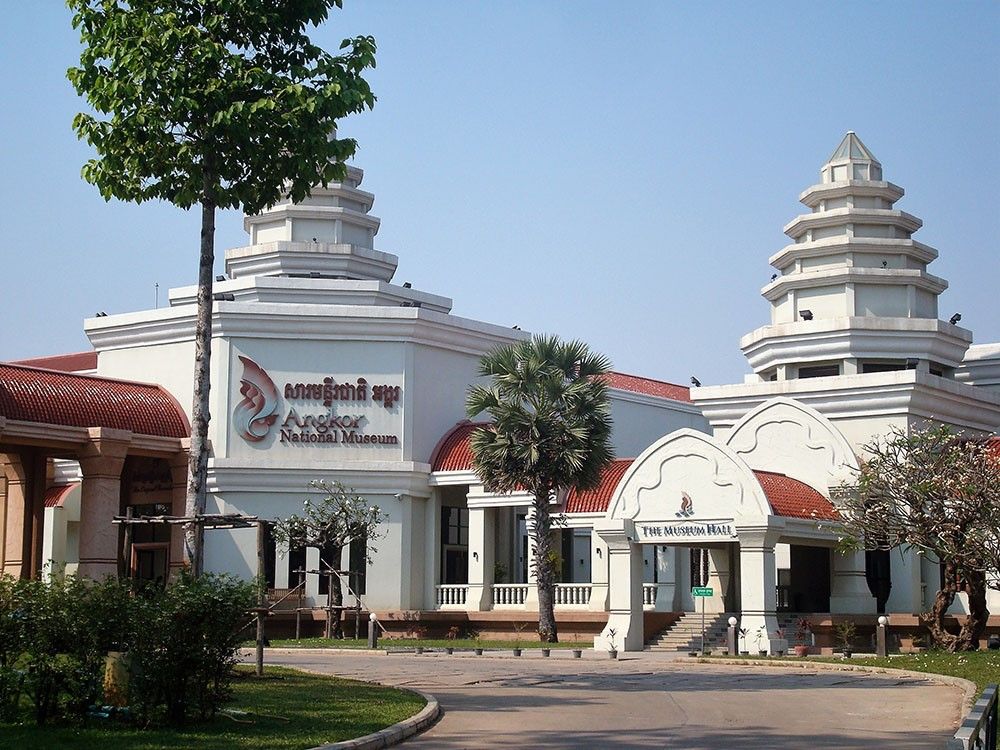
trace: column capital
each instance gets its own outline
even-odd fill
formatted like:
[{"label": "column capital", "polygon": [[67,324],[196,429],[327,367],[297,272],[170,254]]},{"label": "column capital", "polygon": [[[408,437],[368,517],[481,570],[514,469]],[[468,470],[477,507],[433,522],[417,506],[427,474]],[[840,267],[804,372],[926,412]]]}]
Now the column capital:
[{"label": "column capital", "polygon": [[129,431],[100,427],[88,428],[89,442],[79,451],[78,458],[84,477],[110,477],[119,478],[133,434]]},{"label": "column capital", "polygon": [[630,519],[602,519],[595,522],[594,530],[608,547],[609,552],[620,551],[628,551],[630,546],[635,540],[635,531],[634,522]]},{"label": "column capital", "polygon": [[771,517],[764,523],[757,523],[749,525],[736,525],[736,531],[740,548],[742,550],[767,549],[773,549],[784,530],[785,522]]}]

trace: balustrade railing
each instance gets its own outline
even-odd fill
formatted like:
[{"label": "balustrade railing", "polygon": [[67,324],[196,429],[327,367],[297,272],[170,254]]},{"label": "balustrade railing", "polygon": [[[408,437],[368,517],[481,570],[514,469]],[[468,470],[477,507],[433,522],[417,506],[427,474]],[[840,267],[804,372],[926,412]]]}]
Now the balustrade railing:
[{"label": "balustrade railing", "polygon": [[998,721],[998,687],[995,683],[987,686],[969,713],[964,719],[960,727],[948,744],[948,750],[993,750],[997,747]]},{"label": "balustrade railing", "polygon": [[588,605],[592,587],[590,583],[556,583],[554,593],[554,605],[559,606]]},{"label": "balustrade railing", "polygon": [[436,603],[438,607],[463,606],[467,603],[468,585],[464,584],[448,584],[435,586],[436,592]]},{"label": "balustrade railing", "polygon": [[494,606],[523,606],[526,600],[528,588],[528,584],[492,584],[492,598]]},{"label": "balustrade railing", "polygon": [[654,583],[644,583],[642,588],[643,592],[643,606],[655,606],[658,587],[658,584]]}]

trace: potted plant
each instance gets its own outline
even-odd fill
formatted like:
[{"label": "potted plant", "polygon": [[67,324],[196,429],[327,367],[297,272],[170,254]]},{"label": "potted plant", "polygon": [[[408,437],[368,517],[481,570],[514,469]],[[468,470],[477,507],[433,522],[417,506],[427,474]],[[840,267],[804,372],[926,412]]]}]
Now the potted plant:
[{"label": "potted plant", "polygon": [[785,638],[785,632],[780,628],[775,631],[774,636],[770,644],[772,652],[779,656],[784,656],[787,650],[788,644]]},{"label": "potted plant", "polygon": [[837,638],[841,645],[844,657],[851,658],[852,654],[852,647],[856,634],[856,627],[852,620],[844,620],[835,624],[835,630]]},{"label": "potted plant", "polygon": [[747,628],[739,628],[739,638],[742,643],[742,647],[740,651],[740,655],[744,656],[748,656],[749,652],[746,645],[746,639],[749,632]]},{"label": "potted plant", "polygon": [[515,638],[513,650],[513,656],[518,657],[522,656],[521,636],[528,623],[522,622],[514,622],[513,627],[515,634]]},{"label": "potted plant", "polygon": [[[796,622],[796,639],[797,643],[794,647],[795,654],[799,657],[805,657],[809,654],[810,646],[812,640],[812,623],[806,618],[799,618]],[[804,643],[808,640],[810,643]]]},{"label": "potted plant", "polygon": [[610,648],[608,653],[611,659],[618,659],[618,652],[615,639],[616,633],[616,629],[612,628],[609,628],[606,635]]},{"label": "potted plant", "polygon": [[582,656],[582,649],[574,649],[572,650],[573,656],[573,658],[581,658]]},{"label": "potted plant", "polygon": [[767,649],[762,647],[762,643],[765,639],[766,633],[766,628],[762,626],[755,631],[755,638],[759,656],[767,656]]},{"label": "potted plant", "polygon": [[[460,631],[459,627],[452,625],[446,633],[446,638],[451,641],[453,641],[457,639],[459,635]],[[454,654],[454,646],[449,646],[445,649],[447,654]]]},{"label": "potted plant", "polygon": [[551,652],[551,648],[541,648],[542,656],[545,657],[549,657]]},{"label": "potted plant", "polygon": [[474,649],[474,653],[478,656],[482,655],[484,650],[480,642],[480,637],[478,633],[476,633],[471,636],[471,640],[475,643]]}]

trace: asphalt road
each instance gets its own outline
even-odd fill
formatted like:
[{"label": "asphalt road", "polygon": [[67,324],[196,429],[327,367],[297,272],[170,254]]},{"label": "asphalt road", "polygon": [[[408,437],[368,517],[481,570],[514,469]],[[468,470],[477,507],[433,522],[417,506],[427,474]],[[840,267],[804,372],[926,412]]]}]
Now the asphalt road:
[{"label": "asphalt road", "polygon": [[940,750],[958,725],[962,695],[960,689],[923,678],[855,672],[833,672],[810,668],[768,668],[698,664],[658,654],[642,653],[615,662],[592,652],[577,660],[557,651],[548,660],[530,651],[523,657],[426,654],[371,655],[364,653],[268,650],[267,663],[288,665],[314,671],[425,690],[437,697],[445,714],[433,728],[403,744],[415,750],[457,750],[461,748],[664,748],[692,750],[802,748],[896,748]]}]

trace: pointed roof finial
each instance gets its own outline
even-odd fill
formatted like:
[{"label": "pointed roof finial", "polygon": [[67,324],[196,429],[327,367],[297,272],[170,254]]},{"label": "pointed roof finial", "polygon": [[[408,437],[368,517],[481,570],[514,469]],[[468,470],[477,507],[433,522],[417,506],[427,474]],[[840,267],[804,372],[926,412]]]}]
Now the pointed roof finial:
[{"label": "pointed roof finial", "polygon": [[862,161],[879,163],[877,159],[856,134],[853,130],[847,132],[841,142],[828,161],[829,162],[849,160],[854,161]]}]

